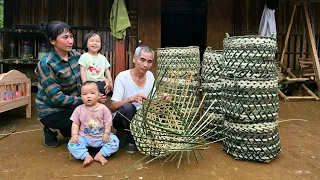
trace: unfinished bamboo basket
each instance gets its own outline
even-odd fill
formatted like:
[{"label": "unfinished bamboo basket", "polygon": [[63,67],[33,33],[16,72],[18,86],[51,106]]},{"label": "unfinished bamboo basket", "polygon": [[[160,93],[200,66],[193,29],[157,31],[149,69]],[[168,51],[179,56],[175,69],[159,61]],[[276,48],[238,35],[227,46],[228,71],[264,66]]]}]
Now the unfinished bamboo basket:
[{"label": "unfinished bamboo basket", "polygon": [[223,150],[235,158],[255,161],[268,162],[278,155],[281,149],[277,125],[278,119],[278,97],[277,93],[278,81],[275,72],[276,68],[275,59],[275,55],[277,48],[276,38],[271,37],[249,36],[229,37],[228,35],[224,40],[224,49],[223,53],[224,59],[222,77],[223,85],[221,97],[221,109],[223,110],[225,117],[224,125],[227,130],[225,133],[226,138],[223,142]]},{"label": "unfinished bamboo basket", "polygon": [[[160,158],[168,157],[165,161],[179,157],[178,168],[184,153],[187,157],[189,162],[189,155],[194,152],[195,158],[200,151],[208,148],[204,136],[209,133],[209,131],[203,132],[203,129],[215,119],[210,117],[215,115],[213,112],[209,113],[209,111],[204,112],[203,116],[199,117],[200,110],[200,106],[195,104],[196,97],[192,95],[188,95],[189,86],[192,80],[192,72],[189,72],[185,77],[185,84],[180,92],[177,91],[178,83],[177,79],[180,79],[180,72],[175,69],[164,72],[157,80],[154,87],[155,89],[149,96],[148,100],[143,102],[142,109],[138,111],[132,120],[130,125],[130,129],[135,141],[138,150],[148,157],[155,157],[150,161]],[[171,101],[167,102],[161,100],[164,93],[169,93],[171,97]],[[205,96],[200,103],[200,105],[203,103]],[[163,81],[163,77],[167,77],[167,79]],[[169,87],[170,91],[164,90]],[[196,112],[192,113],[195,108]]]},{"label": "unfinished bamboo basket", "polygon": [[[203,92],[207,94],[207,98],[204,102],[203,110],[207,110],[211,103],[215,101],[215,102],[209,112],[216,112],[215,121],[206,128],[213,129],[213,134],[208,134],[216,139],[213,140],[217,140],[223,138],[224,122],[224,118],[220,103],[221,101],[221,91],[223,84],[220,77],[222,72],[223,58],[223,50],[213,50],[208,46],[204,53],[203,57],[201,75],[201,84]],[[216,134],[215,137],[211,135]]]}]

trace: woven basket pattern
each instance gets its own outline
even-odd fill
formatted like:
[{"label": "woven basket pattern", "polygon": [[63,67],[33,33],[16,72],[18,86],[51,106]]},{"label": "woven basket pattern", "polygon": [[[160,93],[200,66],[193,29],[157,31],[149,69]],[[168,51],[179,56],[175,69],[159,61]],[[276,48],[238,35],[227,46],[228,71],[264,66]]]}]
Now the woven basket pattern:
[{"label": "woven basket pattern", "polygon": [[[176,89],[183,89],[184,82],[185,78],[185,74],[186,75],[191,73],[192,77],[192,81],[190,85],[189,92],[188,90],[189,95],[192,94],[196,96],[196,97],[199,96],[200,80],[200,54],[199,47],[195,46],[191,46],[189,47],[176,47],[158,48],[157,51],[157,63],[158,74],[161,74],[161,71],[165,70],[168,65],[170,65],[171,70],[176,70],[176,72],[179,72],[180,79],[178,79],[179,83],[178,84],[178,88]],[[163,81],[166,81],[165,77],[166,78],[171,78],[165,76]]]},{"label": "woven basket pattern", "polygon": [[224,57],[223,70],[224,68],[224,76],[231,77],[248,79],[252,79],[254,80],[258,78],[265,79],[273,78],[276,69],[275,58],[275,53],[277,50],[276,39],[274,38],[253,36],[236,36],[229,38],[225,38],[223,43],[224,47],[223,53]]},{"label": "woven basket pattern", "polygon": [[203,111],[207,110],[210,104],[214,102],[214,107],[210,108],[210,112],[215,112],[214,121],[206,128],[212,129],[212,133],[208,134],[208,137],[212,137],[212,139],[217,140],[223,138],[222,132],[224,128],[224,120],[223,122],[224,117],[221,111],[221,104],[220,106],[221,98],[221,90],[223,86],[223,82],[221,82],[221,77],[223,62],[223,51],[213,50],[208,46],[204,53],[203,57],[201,73],[201,77],[202,79],[201,84],[203,92],[207,96],[204,102]]},{"label": "woven basket pattern", "polygon": [[[214,113],[206,113],[200,118],[200,105],[195,103],[196,99],[199,98],[188,94],[188,88],[192,81],[192,72],[186,72],[183,83],[181,92],[177,90],[179,84],[178,81],[182,79],[179,71],[173,70],[167,71],[158,78],[155,84],[155,90],[150,94],[148,99],[143,102],[142,109],[138,110],[130,124],[130,129],[135,141],[138,150],[147,156],[151,156],[156,158],[167,157],[175,158],[178,152],[180,155],[179,165],[180,163],[183,152],[187,152],[188,160],[190,152],[197,153],[201,150],[208,148],[206,144],[205,137],[206,132],[202,132],[213,120]],[[172,101],[168,102],[161,101],[163,93],[169,93]],[[164,80],[163,76],[168,77]],[[199,101],[203,102],[204,100]]]},{"label": "woven basket pattern", "polygon": [[277,125],[278,119],[278,96],[277,91],[278,83],[276,73],[275,55],[277,48],[276,38],[267,37],[251,36],[228,37],[224,38],[223,63],[223,70],[221,76],[223,82],[223,86],[221,94],[221,108],[225,116],[224,126],[227,130],[225,133],[226,138],[223,143],[223,150],[235,158],[240,159],[264,162],[269,162],[280,152],[281,148]]}]

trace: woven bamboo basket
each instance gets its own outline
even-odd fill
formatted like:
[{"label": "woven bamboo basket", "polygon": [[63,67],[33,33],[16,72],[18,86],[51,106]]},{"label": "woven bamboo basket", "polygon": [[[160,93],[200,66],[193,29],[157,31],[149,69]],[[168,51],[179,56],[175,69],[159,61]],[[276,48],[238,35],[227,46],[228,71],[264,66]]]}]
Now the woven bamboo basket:
[{"label": "woven bamboo basket", "polygon": [[227,36],[224,41],[224,48],[223,55],[224,57],[222,77],[223,85],[221,96],[221,108],[225,116],[225,120],[224,125],[227,130],[225,133],[226,138],[223,142],[223,150],[235,158],[263,162],[269,162],[280,153],[280,140],[277,127],[278,117],[278,99],[277,90],[278,84],[277,77],[275,73],[276,68],[275,61],[275,53],[277,49],[276,39],[272,37],[248,36],[231,37]]},{"label": "woven bamboo basket", "polygon": [[[178,89],[182,89],[182,87],[184,84],[184,80],[186,75],[191,73],[192,77],[192,82],[189,89],[188,93],[193,95],[195,96],[199,96],[200,80],[200,54],[199,47],[195,46],[190,46],[188,47],[174,47],[158,48],[157,51],[157,67],[159,72],[163,71],[170,63],[170,67],[172,70],[176,70],[176,72],[179,72],[180,79],[178,79]],[[164,77],[165,78],[163,79],[168,78],[170,77]]]},{"label": "woven bamboo basket", "polygon": [[228,130],[226,134],[226,138],[223,143],[223,150],[225,151],[237,159],[244,159],[254,161],[269,162],[273,159],[279,154],[281,149],[280,145],[280,141],[278,132],[277,123],[275,122],[269,123],[247,124],[227,123],[229,122],[225,121],[225,126]]},{"label": "woven bamboo basket", "polygon": [[275,58],[275,54],[277,51],[277,45],[276,38],[271,37],[249,36],[239,36],[229,37],[228,34],[223,43],[224,45],[223,56],[224,54],[224,64],[223,62],[224,76],[227,77],[245,79],[273,79],[276,69]]},{"label": "woven bamboo basket", "polygon": [[[153,93],[150,94],[148,100],[143,102],[142,109],[138,111],[132,120],[130,125],[130,129],[135,141],[138,150],[148,157],[155,157],[151,160],[167,157],[166,161],[169,159],[174,159],[179,153],[180,155],[178,166],[179,167],[181,159],[184,153],[186,154],[189,160],[190,153],[197,153],[208,148],[204,136],[210,132],[203,132],[203,129],[213,121],[214,113],[204,112],[202,117],[199,116],[200,111],[200,107],[194,103],[196,98],[192,95],[188,95],[188,87],[190,84],[192,78],[191,71],[185,80],[185,87],[180,93],[174,89],[178,87],[177,82],[179,72],[170,70],[170,71],[164,73],[164,76],[173,78],[175,80],[163,80],[163,76],[156,81]],[[170,90],[171,101],[167,102],[161,101],[163,93],[169,93],[163,89],[170,87],[171,91]],[[204,99],[201,100],[200,105],[203,103]],[[195,108],[197,110],[193,112]]]},{"label": "woven bamboo basket", "polygon": [[221,101],[221,90],[223,86],[223,81],[222,83],[220,77],[222,72],[223,60],[223,51],[219,50],[213,50],[208,46],[204,53],[203,58],[202,64],[201,75],[202,79],[201,84],[203,92],[207,94],[207,97],[204,103],[203,109],[206,110],[211,104],[211,103],[215,101],[214,105],[210,110],[210,112],[215,112],[216,114],[214,117],[215,119],[212,124],[210,124],[207,128],[213,130],[212,134],[209,134],[208,137],[213,137],[215,141],[223,138],[224,120],[223,122],[224,117],[222,112],[220,103]]},{"label": "woven bamboo basket", "polygon": [[221,97],[221,106],[226,117],[229,121],[241,123],[242,122],[246,123],[247,122],[255,123],[258,122],[273,122],[278,120],[278,96],[277,92],[278,82],[275,76],[274,80],[269,81],[263,80],[249,81],[241,80],[237,81],[232,79],[224,79],[225,82]]}]

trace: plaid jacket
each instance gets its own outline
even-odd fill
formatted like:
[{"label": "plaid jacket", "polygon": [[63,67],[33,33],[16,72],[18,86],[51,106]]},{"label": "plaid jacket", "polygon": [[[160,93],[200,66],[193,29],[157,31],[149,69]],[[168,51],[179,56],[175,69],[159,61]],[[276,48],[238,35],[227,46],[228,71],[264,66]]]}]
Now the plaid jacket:
[{"label": "plaid jacket", "polygon": [[73,111],[76,106],[83,103],[80,97],[80,91],[81,83],[80,70],[78,62],[80,55],[78,52],[74,51],[69,52],[69,60],[67,61],[62,60],[58,54],[53,50],[44,56],[39,62],[35,70],[35,72],[38,77],[38,91],[36,97],[36,104],[38,111],[38,119],[41,119],[46,116],[53,113],[64,111],[68,110]]}]

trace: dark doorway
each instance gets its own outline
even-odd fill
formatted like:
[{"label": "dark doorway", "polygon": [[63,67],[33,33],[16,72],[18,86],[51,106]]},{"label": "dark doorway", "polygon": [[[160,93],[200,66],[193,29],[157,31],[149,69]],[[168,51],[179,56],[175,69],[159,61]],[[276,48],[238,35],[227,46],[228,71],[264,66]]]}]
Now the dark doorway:
[{"label": "dark doorway", "polygon": [[206,47],[206,33],[207,11],[207,0],[162,0],[161,3],[161,47],[175,47],[196,46],[200,46],[200,52],[202,55]]}]

